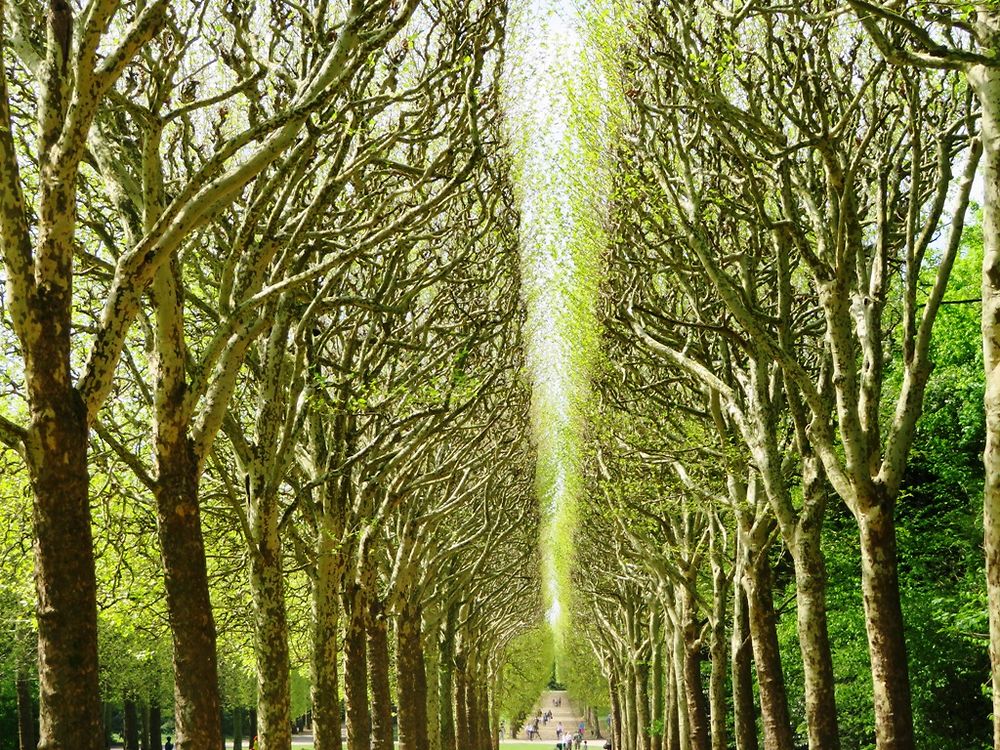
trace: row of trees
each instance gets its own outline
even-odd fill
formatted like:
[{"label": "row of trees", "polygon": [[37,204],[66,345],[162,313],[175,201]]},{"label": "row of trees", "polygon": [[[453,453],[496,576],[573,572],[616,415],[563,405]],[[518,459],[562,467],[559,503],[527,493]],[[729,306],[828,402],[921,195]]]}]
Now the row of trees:
[{"label": "row of trees", "polygon": [[[731,732],[739,749],[758,747],[757,712],[768,749],[863,747],[906,749],[954,740],[961,747],[982,746],[989,709],[976,695],[988,680],[985,633],[986,608],[974,582],[982,566],[969,500],[979,496],[984,467],[975,457],[986,439],[986,582],[996,578],[992,401],[996,219],[996,152],[991,95],[997,14],[985,4],[956,9],[933,3],[718,3],[709,8],[653,1],[632,14],[625,41],[616,48],[623,101],[602,310],[605,358],[595,374],[588,497],[576,583],[579,611],[610,684],[616,738],[624,749],[725,748]],[[980,355],[966,340],[978,321],[950,306],[978,304],[976,243],[964,226],[979,163],[984,170],[982,327],[987,371],[985,420]],[[935,649],[978,664],[980,672],[942,660],[937,707],[925,712],[932,687],[917,681]],[[926,595],[938,585],[938,621],[954,624],[933,633]],[[845,683],[868,677],[867,707],[851,698]],[[947,729],[949,711],[965,711],[978,706],[969,725]],[[944,576],[933,561],[944,545],[957,559]],[[929,519],[961,519],[961,527],[936,531]],[[924,429],[917,423],[928,404],[936,410]],[[900,502],[916,516],[897,519]],[[953,366],[931,377],[935,361]],[[862,626],[868,655],[859,660]]]},{"label": "row of trees", "polygon": [[[523,382],[516,212],[503,147],[499,86],[507,7],[505,3],[277,1],[247,8],[224,0],[52,2],[1,2],[0,231],[6,287],[2,317],[4,510],[22,554],[6,554],[4,622],[22,646],[37,626],[38,746],[47,750],[102,748],[102,692],[120,690],[128,713],[163,702],[156,669],[170,652],[176,744],[181,749],[221,747],[221,694],[238,706],[254,700],[260,748],[290,746],[293,664],[308,672],[316,749],[340,748],[343,693],[350,749],[391,749],[395,703],[401,744],[414,749],[492,746],[499,708],[497,687],[511,642],[540,617],[527,391]],[[34,549],[34,612],[27,606],[25,549]],[[32,660],[17,657],[19,684]]]}]

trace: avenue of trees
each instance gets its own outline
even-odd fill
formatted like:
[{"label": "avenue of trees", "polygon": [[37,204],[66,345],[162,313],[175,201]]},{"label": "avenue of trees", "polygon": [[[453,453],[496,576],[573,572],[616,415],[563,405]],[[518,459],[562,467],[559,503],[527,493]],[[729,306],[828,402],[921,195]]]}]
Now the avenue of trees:
[{"label": "avenue of trees", "polygon": [[[587,404],[586,482],[574,565],[574,628],[584,630],[608,683],[615,744],[624,750],[724,750],[979,748],[1000,746],[1000,633],[998,537],[997,242],[998,11],[992,3],[738,1],[701,4],[654,0],[626,5],[618,33],[597,39],[616,68],[613,140],[608,235],[598,309],[603,342]],[[982,207],[974,201],[976,172],[981,175]]]},{"label": "avenue of trees", "polygon": [[293,721],[308,713],[317,750],[341,749],[343,711],[348,748],[391,750],[395,725],[401,746],[414,750],[492,748],[503,703],[524,703],[509,677],[511,656],[541,619],[533,454],[529,442],[530,396],[525,377],[518,224],[502,115],[500,81],[508,23],[506,3],[439,0],[236,3],[229,0],[0,0],[0,242],[4,288],[0,320],[0,714],[18,722],[0,727],[0,748],[102,749],[114,731],[134,750],[160,748],[163,728],[180,750],[207,750],[257,734],[261,750],[289,748]]}]

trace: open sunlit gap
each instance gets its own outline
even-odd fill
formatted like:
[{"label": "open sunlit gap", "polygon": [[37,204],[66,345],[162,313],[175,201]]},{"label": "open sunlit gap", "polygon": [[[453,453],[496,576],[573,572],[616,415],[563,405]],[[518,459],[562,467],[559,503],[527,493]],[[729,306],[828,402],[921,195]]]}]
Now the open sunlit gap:
[{"label": "open sunlit gap", "polygon": [[593,153],[588,153],[597,109],[602,109],[600,86],[594,86],[594,55],[588,47],[585,19],[594,8],[577,5],[569,0],[525,0],[514,14],[510,80],[511,137],[519,159],[516,169],[522,237],[522,263],[528,310],[528,358],[533,387],[533,432],[538,454],[536,489],[543,518],[541,537],[546,618],[553,629],[558,650],[573,604],[569,586],[577,501],[582,488],[583,408],[586,399],[589,365],[596,347],[594,312],[596,268],[601,249],[605,196]]}]

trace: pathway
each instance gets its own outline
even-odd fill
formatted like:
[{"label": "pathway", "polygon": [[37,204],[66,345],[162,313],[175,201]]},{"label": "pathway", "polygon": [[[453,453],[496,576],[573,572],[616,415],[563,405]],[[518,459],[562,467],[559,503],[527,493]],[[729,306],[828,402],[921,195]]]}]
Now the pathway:
[{"label": "pathway", "polygon": [[[552,718],[545,724],[539,719],[539,735],[535,739],[541,745],[547,744],[551,746],[557,741],[557,729],[560,723],[565,731],[571,735],[576,732],[579,724],[584,721],[584,717],[572,704],[566,691],[544,691],[529,717],[528,722],[532,721],[539,712],[552,711]],[[588,742],[588,750],[599,750],[603,745],[603,741],[596,741],[590,730],[584,732],[584,737]],[[523,727],[518,727],[518,740],[527,740],[527,734]],[[562,705],[556,705],[557,699]],[[509,737],[509,730],[505,735]]]}]

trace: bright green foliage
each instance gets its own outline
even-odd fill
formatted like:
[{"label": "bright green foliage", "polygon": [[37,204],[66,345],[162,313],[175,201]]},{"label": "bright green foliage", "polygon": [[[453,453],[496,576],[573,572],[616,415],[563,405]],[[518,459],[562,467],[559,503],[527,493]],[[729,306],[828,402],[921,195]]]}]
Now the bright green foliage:
[{"label": "bright green foliage", "polygon": [[537,701],[540,694],[545,688],[550,677],[554,655],[553,633],[546,625],[540,625],[516,637],[506,650],[505,660],[498,679],[497,698],[500,716],[508,729],[520,730],[527,716]]}]

